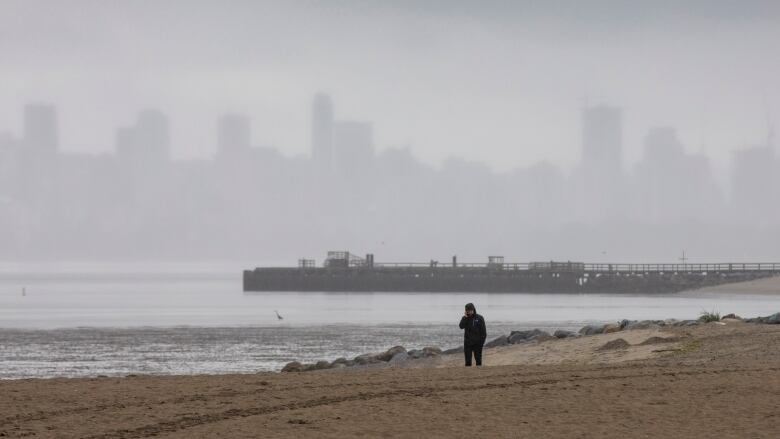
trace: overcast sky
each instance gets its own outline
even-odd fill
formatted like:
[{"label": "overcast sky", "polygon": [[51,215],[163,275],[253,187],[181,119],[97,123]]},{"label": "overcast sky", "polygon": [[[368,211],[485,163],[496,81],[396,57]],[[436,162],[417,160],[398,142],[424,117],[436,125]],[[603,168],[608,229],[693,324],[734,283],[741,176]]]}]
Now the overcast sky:
[{"label": "overcast sky", "polygon": [[152,106],[164,110],[171,119],[174,157],[210,157],[214,152],[216,117],[224,111],[242,111],[252,116],[255,144],[275,146],[287,155],[309,155],[309,107],[314,92],[325,91],[333,95],[337,118],[374,121],[377,148],[409,145],[420,159],[434,163],[453,155],[486,162],[500,171],[546,159],[567,167],[579,160],[580,130],[579,110],[585,101],[624,107],[626,162],[638,159],[643,135],[651,125],[675,125],[690,152],[705,152],[723,167],[734,149],[762,142],[767,132],[766,114],[780,127],[780,1],[547,1],[543,2],[367,1],[77,1],[0,0],[0,132],[20,133],[21,107],[28,102],[52,102],[60,109],[62,149],[70,151],[112,151],[116,127],[130,123],[138,110]]}]

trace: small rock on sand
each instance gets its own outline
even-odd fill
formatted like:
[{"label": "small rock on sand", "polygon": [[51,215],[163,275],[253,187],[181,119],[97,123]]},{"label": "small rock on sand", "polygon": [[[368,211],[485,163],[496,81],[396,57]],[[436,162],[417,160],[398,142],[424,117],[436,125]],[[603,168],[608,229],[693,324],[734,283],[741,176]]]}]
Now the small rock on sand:
[{"label": "small rock on sand", "polygon": [[641,345],[650,345],[666,343],[671,343],[678,342],[683,339],[679,337],[661,337],[655,336],[647,339],[638,344]]},{"label": "small rock on sand", "polygon": [[602,346],[597,349],[600,351],[623,349],[627,348],[631,346],[627,341],[621,338],[617,338],[619,339],[612,340],[606,343]]}]

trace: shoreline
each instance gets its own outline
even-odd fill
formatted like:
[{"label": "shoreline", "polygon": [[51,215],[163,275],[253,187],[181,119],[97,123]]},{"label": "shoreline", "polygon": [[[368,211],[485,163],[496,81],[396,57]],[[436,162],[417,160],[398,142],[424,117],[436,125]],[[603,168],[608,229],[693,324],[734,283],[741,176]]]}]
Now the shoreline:
[{"label": "shoreline", "polygon": [[780,346],[780,326],[729,320],[699,325],[641,329],[499,347],[486,353],[484,368],[463,368],[461,355],[450,355],[421,367],[403,367],[326,370],[307,373],[266,373],[230,375],[162,376],[139,375],[122,378],[41,379],[0,381],[0,437],[123,438],[155,436],[177,438],[236,437],[304,438],[337,437],[451,437],[462,434],[464,425],[488,437],[571,437],[575,431],[590,437],[616,438],[654,436],[664,437],[699,436],[705,431],[717,431],[719,437],[771,437],[780,422],[776,396],[780,391],[780,369],[775,358]]}]

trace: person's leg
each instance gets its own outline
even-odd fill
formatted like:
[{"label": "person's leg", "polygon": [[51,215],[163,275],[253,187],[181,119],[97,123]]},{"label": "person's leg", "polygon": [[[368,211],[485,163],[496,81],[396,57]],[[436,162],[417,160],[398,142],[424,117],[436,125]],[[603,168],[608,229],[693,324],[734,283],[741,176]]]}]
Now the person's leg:
[{"label": "person's leg", "polygon": [[472,365],[472,348],[473,347],[468,344],[464,344],[465,364],[468,367]]},{"label": "person's leg", "polygon": [[481,345],[476,345],[474,348],[474,355],[476,362],[476,366],[481,366],[482,364],[482,353],[483,345],[479,344]]}]

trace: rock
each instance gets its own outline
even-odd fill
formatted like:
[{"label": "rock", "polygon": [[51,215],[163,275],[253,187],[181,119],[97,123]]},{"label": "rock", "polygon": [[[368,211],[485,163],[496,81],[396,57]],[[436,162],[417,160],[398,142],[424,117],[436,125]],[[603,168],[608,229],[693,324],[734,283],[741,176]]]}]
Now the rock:
[{"label": "rock", "polygon": [[442,354],[442,350],[439,348],[434,346],[431,346],[427,347],[423,347],[422,351],[425,357],[434,356],[438,356]]},{"label": "rock", "polygon": [[446,355],[459,353],[463,353],[464,351],[464,347],[462,346],[454,348],[453,348],[442,351],[442,355]]},{"label": "rock", "polygon": [[683,338],[674,336],[670,337],[661,337],[655,336],[647,339],[638,344],[643,346],[646,345],[652,345],[666,343],[670,343],[679,342],[684,340]]},{"label": "rock", "polygon": [[389,364],[396,365],[394,364],[399,364],[407,361],[410,359],[409,355],[405,352],[398,352],[389,360]]},{"label": "rock", "polygon": [[588,325],[586,326],[585,326],[579,330],[579,334],[587,336],[590,335],[594,335],[603,333],[604,325]]},{"label": "rock", "polygon": [[738,316],[733,313],[731,313],[721,317],[721,320],[728,319],[741,320],[741,317]]},{"label": "rock", "polygon": [[602,329],[602,333],[606,334],[608,333],[612,333],[619,332],[621,329],[619,325],[615,324],[606,324]]},{"label": "rock", "polygon": [[627,328],[630,325],[637,322],[636,320],[631,320],[623,319],[619,324],[621,330],[623,330]]},{"label": "rock", "polygon": [[630,344],[625,340],[621,338],[610,341],[598,348],[599,351],[611,350],[624,349],[630,347]]},{"label": "rock", "polygon": [[500,336],[488,342],[484,345],[484,348],[491,348],[495,347],[502,346],[509,344],[508,337],[509,336],[503,335]]},{"label": "rock", "polygon": [[424,356],[424,354],[422,350],[418,349],[412,349],[407,352],[408,356],[413,359],[417,359],[425,357]]},{"label": "rock", "polygon": [[281,372],[299,372],[303,371],[303,366],[300,362],[296,361],[293,361],[288,363],[282,368]]},{"label": "rock", "polygon": [[745,321],[750,323],[773,324],[780,324],[780,313],[776,313],[765,317],[759,317],[747,319]]},{"label": "rock", "polygon": [[331,366],[334,366],[338,364],[343,364],[345,365],[350,361],[345,358],[342,357],[335,360],[331,363]]},{"label": "rock", "polygon": [[660,327],[659,321],[644,320],[642,321],[633,321],[628,323],[624,329],[628,330],[651,329],[655,329]]},{"label": "rock", "polygon": [[375,357],[379,360],[382,361],[388,361],[396,354],[401,352],[406,353],[406,349],[402,346],[396,346],[389,349],[383,353]]},{"label": "rock", "polygon": [[314,370],[318,370],[327,369],[331,367],[331,363],[325,360],[320,360],[314,364]]},{"label": "rock", "polygon": [[572,331],[564,330],[556,330],[553,335],[556,338],[562,339],[565,338],[569,338],[578,336],[578,334]]},{"label": "rock", "polygon": [[525,343],[533,341],[541,341],[552,338],[549,334],[544,331],[537,329],[522,331],[512,331],[508,337],[507,342],[511,344]]},{"label": "rock", "polygon": [[367,364],[376,363],[380,361],[378,359],[376,354],[368,353],[364,354],[362,354],[354,358],[354,363],[358,365],[363,365]]},{"label": "rock", "polygon": [[345,363],[333,363],[330,368],[332,369],[336,369],[345,368],[347,367]]}]

